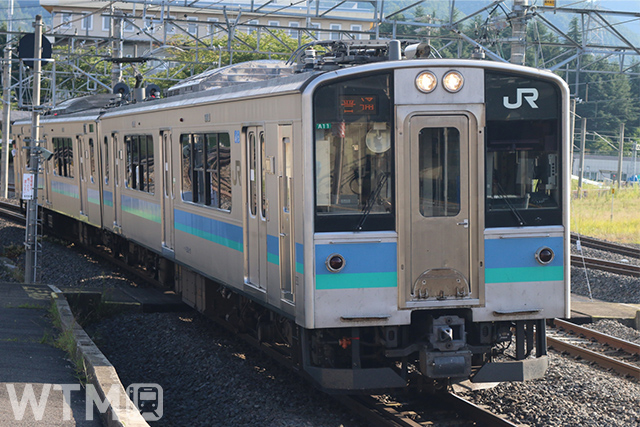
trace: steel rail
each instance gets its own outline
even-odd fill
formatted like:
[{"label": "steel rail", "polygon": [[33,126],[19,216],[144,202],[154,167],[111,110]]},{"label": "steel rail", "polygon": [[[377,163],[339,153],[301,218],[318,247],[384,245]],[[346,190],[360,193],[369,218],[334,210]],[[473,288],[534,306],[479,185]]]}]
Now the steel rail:
[{"label": "steel rail", "polygon": [[450,393],[440,396],[444,399],[445,403],[457,411],[465,414],[469,417],[483,425],[502,427],[517,427],[518,425],[511,422],[506,419],[483,408],[457,395]]},{"label": "steel rail", "polygon": [[581,245],[595,249],[612,252],[619,254],[636,258],[640,258],[640,249],[635,248],[615,243],[605,241],[582,235],[575,233],[571,233],[571,239],[572,243],[576,243],[579,238]]},{"label": "steel rail", "polygon": [[11,203],[5,202],[0,202],[0,216],[16,222],[20,222],[20,221],[24,222],[26,219],[24,214],[21,209],[19,205],[15,205]]},{"label": "steel rail", "polygon": [[547,337],[548,346],[553,348],[561,352],[565,352],[577,357],[594,362],[603,367],[614,370],[616,372],[623,375],[628,375],[640,380],[640,367],[635,366],[609,357],[599,353],[569,343],[552,337]]},{"label": "steel rail", "polygon": [[640,266],[633,265],[602,260],[594,258],[585,257],[578,255],[571,255],[571,262],[573,267],[583,267],[605,271],[617,274],[626,275],[636,277],[640,277]]},{"label": "steel rail", "polygon": [[[429,408],[424,411],[417,409],[403,410],[403,404],[386,404],[370,396],[362,395],[336,396],[340,403],[357,413],[368,421],[375,425],[399,427],[423,427],[432,425],[450,425],[449,422],[440,420],[434,424],[434,420],[429,419]],[[476,425],[482,425],[502,427],[517,427],[518,425],[511,422],[499,415],[493,413],[488,410],[469,401],[460,396],[450,393],[438,393],[428,396],[429,406],[434,406],[440,411],[450,412],[453,417],[463,417]],[[452,419],[451,425],[466,425],[460,418]]]},{"label": "steel rail", "polygon": [[600,343],[606,344],[611,347],[632,354],[640,355],[640,345],[606,334],[578,325],[559,319],[554,319],[553,321],[556,327],[583,337],[596,340]]}]

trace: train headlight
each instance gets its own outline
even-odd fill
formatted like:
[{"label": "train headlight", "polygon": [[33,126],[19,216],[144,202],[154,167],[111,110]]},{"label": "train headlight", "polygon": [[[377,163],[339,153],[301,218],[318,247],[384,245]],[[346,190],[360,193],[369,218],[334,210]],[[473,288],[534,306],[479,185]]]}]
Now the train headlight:
[{"label": "train headlight", "polygon": [[443,81],[443,85],[447,91],[454,93],[459,91],[462,87],[464,83],[464,79],[461,73],[457,71],[450,71],[444,76]]},{"label": "train headlight", "polygon": [[536,253],[535,257],[538,262],[543,265],[546,265],[552,262],[554,258],[555,254],[554,254],[553,250],[547,247],[543,247],[539,249],[538,249]]},{"label": "train headlight", "polygon": [[339,272],[346,266],[346,262],[343,256],[339,254],[335,253],[328,256],[325,262],[325,264],[328,270],[335,273]]},{"label": "train headlight", "polygon": [[436,88],[437,84],[437,80],[436,76],[432,73],[428,71],[421,72],[416,78],[416,86],[421,92],[428,93],[432,92]]}]

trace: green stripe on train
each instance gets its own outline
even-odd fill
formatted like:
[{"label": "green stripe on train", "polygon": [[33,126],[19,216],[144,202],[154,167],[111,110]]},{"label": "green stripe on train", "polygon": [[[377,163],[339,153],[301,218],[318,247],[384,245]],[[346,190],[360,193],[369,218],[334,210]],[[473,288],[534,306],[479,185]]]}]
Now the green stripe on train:
[{"label": "green stripe on train", "polygon": [[157,223],[161,223],[161,219],[160,215],[150,212],[142,210],[134,209],[127,207],[123,206],[122,209],[123,211],[137,216]]},{"label": "green stripe on train", "polygon": [[564,280],[564,266],[542,266],[540,267],[505,268],[486,269],[485,276],[485,283],[505,283],[528,282],[555,281],[560,281]]},{"label": "green stripe on train", "polygon": [[194,227],[190,227],[176,222],[175,227],[176,229],[196,236],[204,239],[227,247],[238,251],[243,253],[243,248],[242,243],[229,239],[225,238],[209,233],[205,232]]},{"label": "green stripe on train", "polygon": [[320,274],[316,276],[316,289],[321,289],[325,290],[332,289],[342,289],[373,288],[397,287],[397,272],[385,272],[383,273],[365,273],[347,274],[343,273],[329,274]]}]

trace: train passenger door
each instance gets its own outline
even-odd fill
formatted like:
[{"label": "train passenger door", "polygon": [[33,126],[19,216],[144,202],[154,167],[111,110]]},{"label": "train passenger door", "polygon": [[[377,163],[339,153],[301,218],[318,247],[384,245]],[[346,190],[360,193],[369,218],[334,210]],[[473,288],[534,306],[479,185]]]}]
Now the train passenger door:
[{"label": "train passenger door", "polygon": [[161,197],[162,211],[162,220],[163,224],[162,233],[162,250],[164,254],[173,257],[174,251],[174,219],[173,202],[175,198],[174,190],[174,186],[172,174],[172,146],[171,148],[172,135],[169,129],[160,130],[160,134],[162,161],[163,193]]},{"label": "train passenger door", "polygon": [[294,252],[293,219],[292,211],[293,179],[293,158],[292,125],[279,125],[279,138],[278,156],[280,160],[278,173],[279,185],[279,257],[280,271],[281,299],[290,302],[294,302],[294,282],[295,272],[292,261]]},{"label": "train passenger door", "polygon": [[244,239],[245,269],[245,282],[250,285],[262,290],[266,290],[267,276],[267,225],[268,205],[266,197],[266,173],[262,164],[265,157],[265,146],[266,142],[263,128],[259,126],[252,126],[243,128],[244,139],[246,146],[246,155],[245,162],[247,174],[246,180],[247,184],[245,197],[247,202],[244,217],[245,230]]},{"label": "train passenger door", "polygon": [[447,305],[447,300],[455,302],[470,296],[470,261],[471,241],[470,224],[469,119],[465,116],[450,115],[446,116],[415,116],[410,119],[410,195],[407,199],[410,210],[409,256],[411,290],[410,301],[431,301],[441,305]]}]

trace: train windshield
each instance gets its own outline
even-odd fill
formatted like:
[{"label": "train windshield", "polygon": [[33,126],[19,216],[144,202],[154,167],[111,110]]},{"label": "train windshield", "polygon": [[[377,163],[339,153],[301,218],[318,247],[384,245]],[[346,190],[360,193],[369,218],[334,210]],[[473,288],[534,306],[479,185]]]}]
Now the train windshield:
[{"label": "train windshield", "polygon": [[561,114],[559,89],[548,82],[487,72],[485,85],[487,125],[486,132],[486,144],[485,217],[486,227],[562,225],[561,205]]},{"label": "train windshield", "polygon": [[316,231],[366,231],[395,229],[394,177],[394,153],[392,141],[393,128],[392,117],[391,75],[386,73],[331,83],[319,88],[314,96],[315,160],[315,198],[316,202],[315,221]]}]

